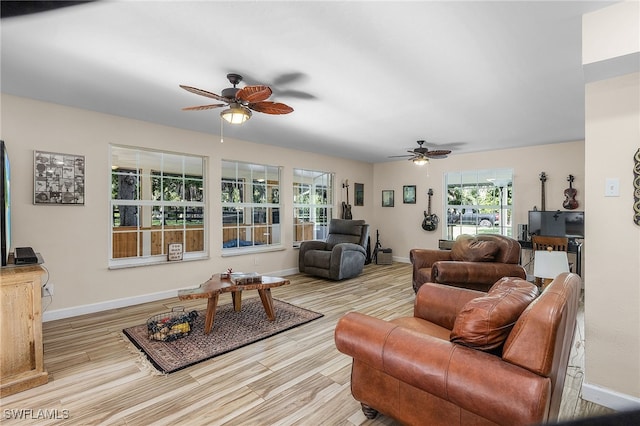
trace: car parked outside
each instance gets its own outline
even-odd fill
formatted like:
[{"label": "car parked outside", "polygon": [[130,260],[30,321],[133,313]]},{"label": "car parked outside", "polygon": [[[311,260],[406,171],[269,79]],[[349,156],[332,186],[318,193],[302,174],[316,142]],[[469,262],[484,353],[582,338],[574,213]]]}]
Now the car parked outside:
[{"label": "car parked outside", "polygon": [[481,213],[476,209],[470,209],[466,208],[461,210],[462,212],[457,209],[449,209],[447,213],[447,223],[450,225],[458,224],[465,225],[476,225],[486,227],[498,226],[500,222],[500,217],[498,213]]}]

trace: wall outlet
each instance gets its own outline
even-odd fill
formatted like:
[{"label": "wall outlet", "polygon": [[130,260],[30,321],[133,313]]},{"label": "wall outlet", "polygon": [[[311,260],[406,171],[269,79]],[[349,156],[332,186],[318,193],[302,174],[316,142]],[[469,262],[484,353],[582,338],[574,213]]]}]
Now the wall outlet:
[{"label": "wall outlet", "polygon": [[42,296],[44,297],[53,296],[54,292],[54,286],[52,282],[48,282],[43,288],[42,286]]}]

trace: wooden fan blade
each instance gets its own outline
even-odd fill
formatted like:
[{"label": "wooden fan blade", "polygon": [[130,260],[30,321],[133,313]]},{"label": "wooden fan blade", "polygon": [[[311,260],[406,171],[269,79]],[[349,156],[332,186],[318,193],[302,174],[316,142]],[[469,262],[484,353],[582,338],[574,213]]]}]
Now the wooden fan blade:
[{"label": "wooden fan blade", "polygon": [[256,111],[268,114],[278,115],[281,114],[287,114],[293,112],[293,108],[289,106],[282,103],[273,102],[269,101],[262,102],[252,103],[248,105],[249,108]]},{"label": "wooden fan blade", "polygon": [[184,85],[180,85],[180,87],[192,93],[211,98],[228,103],[232,100],[211,92],[193,87]]},{"label": "wooden fan blade", "polygon": [[182,108],[182,110],[186,111],[203,110],[207,110],[216,108],[226,106],[226,104],[212,104],[208,105],[196,106]]},{"label": "wooden fan blade", "polygon": [[252,103],[264,101],[271,96],[272,90],[268,86],[260,85],[256,85],[252,86],[247,86],[239,90],[236,94],[236,98],[245,102]]},{"label": "wooden fan blade", "polygon": [[449,150],[429,150],[425,155],[426,157],[433,158],[444,158],[449,154],[452,152]]},{"label": "wooden fan blade", "polygon": [[410,157],[414,157],[413,153],[412,155],[402,155],[388,156],[388,158],[399,158]]}]

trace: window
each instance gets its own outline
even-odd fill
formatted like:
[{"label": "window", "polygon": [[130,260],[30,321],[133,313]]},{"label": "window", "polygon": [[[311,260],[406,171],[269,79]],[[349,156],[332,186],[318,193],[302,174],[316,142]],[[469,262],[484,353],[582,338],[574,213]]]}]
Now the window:
[{"label": "window", "polygon": [[446,227],[443,227],[443,233],[447,239],[453,239],[462,234],[496,233],[508,236],[512,236],[512,225],[513,169],[492,169],[486,170],[451,172],[445,174],[445,185],[447,196],[445,203],[446,219]]},{"label": "window", "polygon": [[113,145],[111,149],[111,187],[110,217],[112,239],[111,246],[110,267],[132,266],[167,262],[168,244],[182,243],[184,260],[206,258],[208,250],[205,238],[206,232],[205,183],[204,174],[206,158],[196,156],[118,146]]},{"label": "window", "polygon": [[280,246],[281,242],[280,213],[280,167],[264,165],[222,160],[221,192],[222,212],[222,242],[223,254],[230,254],[267,249],[273,246]]},{"label": "window", "polygon": [[329,220],[332,218],[333,206],[333,174],[327,172],[298,169],[294,169],[293,176],[293,191],[294,245],[299,245],[300,241],[317,239],[323,240],[327,237]]}]

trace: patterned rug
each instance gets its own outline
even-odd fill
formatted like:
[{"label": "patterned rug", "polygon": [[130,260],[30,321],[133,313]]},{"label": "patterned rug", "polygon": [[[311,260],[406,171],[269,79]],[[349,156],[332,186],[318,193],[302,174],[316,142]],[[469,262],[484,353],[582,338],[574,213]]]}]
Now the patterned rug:
[{"label": "patterned rug", "polygon": [[199,311],[189,335],[173,341],[165,342],[148,339],[147,323],[122,330],[124,334],[144,353],[152,364],[163,373],[171,373],[203,361],[239,348],[320,318],[324,315],[274,299],[273,301],[276,317],[275,321],[269,322],[260,299],[256,297],[243,300],[241,312],[235,312],[231,303],[218,306],[211,334],[204,334],[205,311]]}]

